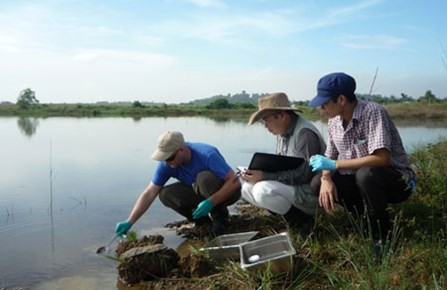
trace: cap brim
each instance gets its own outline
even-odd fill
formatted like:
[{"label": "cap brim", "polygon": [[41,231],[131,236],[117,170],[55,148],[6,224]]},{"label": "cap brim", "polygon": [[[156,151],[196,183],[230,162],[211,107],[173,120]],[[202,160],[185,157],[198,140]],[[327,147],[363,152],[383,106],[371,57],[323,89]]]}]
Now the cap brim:
[{"label": "cap brim", "polygon": [[313,108],[320,106],[325,103],[329,100],[330,100],[330,97],[326,97],[318,96],[318,95],[312,99],[309,103],[308,106],[312,107]]},{"label": "cap brim", "polygon": [[163,161],[169,158],[173,153],[174,152],[167,152],[161,151],[157,149],[158,150],[155,150],[151,156],[151,158],[157,161]]}]

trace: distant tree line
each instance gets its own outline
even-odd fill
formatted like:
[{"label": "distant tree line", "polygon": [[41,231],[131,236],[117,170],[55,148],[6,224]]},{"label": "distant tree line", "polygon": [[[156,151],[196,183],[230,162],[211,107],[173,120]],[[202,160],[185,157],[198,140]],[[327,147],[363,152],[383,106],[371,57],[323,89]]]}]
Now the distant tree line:
[{"label": "distant tree line", "polygon": [[389,97],[385,97],[379,94],[378,95],[358,94],[357,93],[357,97],[361,99],[383,104],[402,103],[410,103],[414,102],[425,103],[436,103],[447,102],[446,98],[441,99],[436,97],[431,91],[432,90],[427,90],[425,94],[416,99],[413,98],[402,92],[400,98],[393,95]]},{"label": "distant tree line", "polygon": [[[221,95],[223,94],[213,96],[208,98],[200,99],[192,101],[186,104],[192,105],[207,106],[213,108],[217,106],[222,107],[222,106],[226,107],[231,108],[232,105],[236,106],[241,104],[245,104],[244,106],[251,108],[250,104],[256,107],[258,102],[258,98],[268,95],[268,93],[260,93],[262,94],[256,93],[248,94],[244,89],[241,93],[233,94]],[[226,102],[221,100],[226,100]]]},{"label": "distant tree line", "polygon": [[[203,106],[210,109],[253,109],[257,108],[258,100],[261,97],[268,95],[268,93],[254,93],[250,94],[243,90],[242,92],[237,94],[217,95],[207,98],[195,100],[188,103],[179,104],[182,105]],[[447,98],[438,98],[428,89],[425,94],[416,99],[404,93],[399,97],[392,95],[388,97],[377,94],[373,95],[365,94],[356,94],[359,99],[376,102],[382,104],[405,103],[411,103],[415,102],[422,103],[436,103],[447,102]],[[39,100],[36,97],[36,93],[29,88],[21,91],[16,104],[22,109],[28,109],[32,106],[39,104]],[[138,108],[144,108],[146,104],[153,104],[151,103],[145,103],[138,101],[134,101],[131,107]],[[303,106],[307,105],[309,101],[293,101],[293,105]],[[167,107],[166,103],[160,105]]]},{"label": "distant tree line", "polygon": [[[242,93],[231,95],[232,94],[222,95],[218,95],[203,99],[193,101],[188,103],[191,105],[206,106],[207,108],[220,109],[248,108],[257,107],[258,99],[263,96],[268,95],[268,93],[256,94],[249,94],[242,90]],[[428,89],[425,94],[416,99],[404,93],[399,97],[392,95],[388,97],[377,94],[373,95],[365,94],[356,94],[359,99],[370,101],[382,104],[405,103],[411,103],[415,102],[422,103],[436,103],[447,102],[447,98],[438,98]],[[308,104],[309,100],[304,101],[293,101],[292,105],[305,106]]]}]

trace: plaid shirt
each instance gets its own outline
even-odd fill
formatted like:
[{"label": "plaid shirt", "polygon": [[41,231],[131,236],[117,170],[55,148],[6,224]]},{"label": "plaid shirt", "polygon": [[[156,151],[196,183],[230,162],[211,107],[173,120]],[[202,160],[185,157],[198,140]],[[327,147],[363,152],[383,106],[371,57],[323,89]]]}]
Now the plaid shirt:
[{"label": "plaid shirt", "polygon": [[[414,178],[414,174],[411,168],[399,134],[389,115],[383,107],[375,103],[358,100],[357,104],[354,110],[352,118],[345,130],[343,127],[343,121],[341,117],[337,116],[329,119],[328,128],[328,143],[325,155],[332,159],[353,159],[373,154],[375,150],[385,148],[390,151],[390,167],[394,168],[400,172],[406,178]],[[354,174],[356,170],[339,169],[340,174]]]}]

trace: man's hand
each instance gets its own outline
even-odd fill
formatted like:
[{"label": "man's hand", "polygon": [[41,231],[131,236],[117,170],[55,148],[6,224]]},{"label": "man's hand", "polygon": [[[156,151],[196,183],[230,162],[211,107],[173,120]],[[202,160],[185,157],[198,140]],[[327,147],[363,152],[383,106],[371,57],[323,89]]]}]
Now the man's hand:
[{"label": "man's hand", "polygon": [[119,236],[126,235],[129,230],[132,226],[132,223],[128,221],[121,221],[123,222],[118,222],[116,225],[115,232],[117,236]]},{"label": "man's hand", "polygon": [[197,219],[204,216],[207,216],[214,207],[214,206],[213,202],[209,199],[206,199],[199,203],[199,204],[195,211],[194,211],[192,215],[193,219]]},{"label": "man's hand", "polygon": [[242,179],[247,182],[254,184],[262,180],[263,172],[260,170],[254,170],[246,169],[241,175]]},{"label": "man's hand", "polygon": [[323,170],[328,170],[332,171],[336,169],[335,162],[335,160],[333,160],[324,156],[320,155],[315,155],[311,157],[309,164],[313,168],[312,172]]},{"label": "man's hand", "polygon": [[319,198],[320,206],[323,207],[326,212],[328,212],[332,211],[335,207],[335,203],[338,202],[338,197],[337,188],[332,180],[327,178],[322,178],[321,182],[320,191],[320,196]]}]

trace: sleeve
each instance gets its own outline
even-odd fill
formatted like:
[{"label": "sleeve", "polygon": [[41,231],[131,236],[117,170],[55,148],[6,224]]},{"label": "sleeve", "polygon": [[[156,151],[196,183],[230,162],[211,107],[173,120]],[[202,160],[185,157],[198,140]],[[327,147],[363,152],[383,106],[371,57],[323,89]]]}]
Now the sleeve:
[{"label": "sleeve", "polygon": [[155,172],[152,179],[152,183],[158,186],[163,187],[167,181],[168,181],[171,176],[169,173],[169,171],[163,163],[162,161],[159,161],[156,168]]},{"label": "sleeve", "polygon": [[332,131],[332,127],[334,126],[332,121],[329,121],[327,129],[328,137],[327,143],[326,150],[324,155],[327,157],[332,159],[335,160],[338,158],[339,153],[337,149],[333,140]]},{"label": "sleeve", "polygon": [[313,176],[312,169],[309,165],[309,160],[311,156],[319,153],[321,148],[320,147],[319,137],[312,130],[308,129],[302,129],[299,133],[296,140],[294,149],[296,157],[300,157],[305,159],[305,162],[296,169],[276,172],[263,172],[263,180],[275,180],[290,185],[296,185],[308,182]]},{"label": "sleeve", "polygon": [[232,170],[228,163],[226,162],[224,158],[217,149],[215,149],[208,155],[207,168],[208,166],[209,170],[216,174],[216,176],[217,176],[222,179],[227,175],[230,170]]},{"label": "sleeve", "polygon": [[391,150],[391,143],[390,122],[389,117],[386,111],[383,107],[379,107],[375,110],[372,110],[372,114],[370,116],[370,120],[368,130],[367,142],[368,148],[367,147],[368,154],[372,154],[376,150],[384,148]]}]

